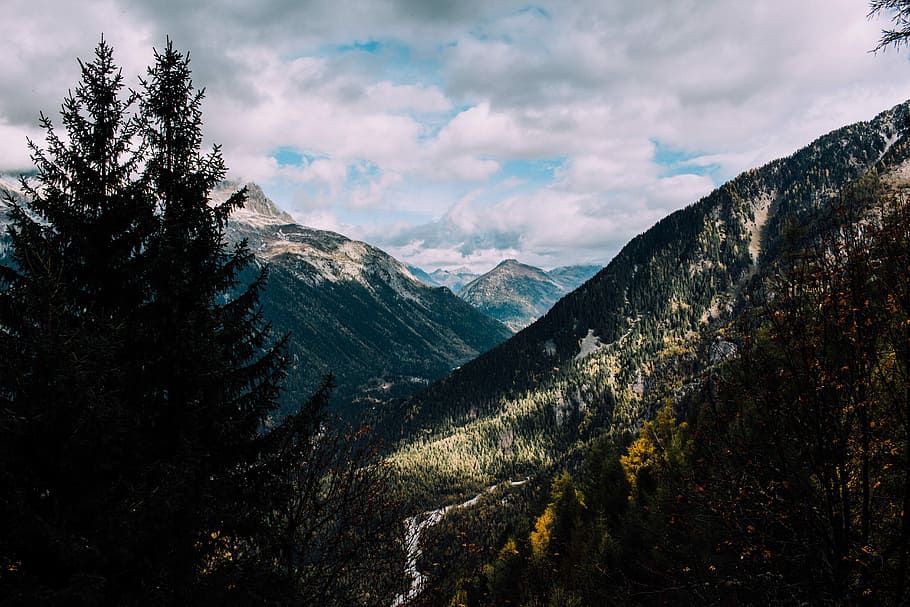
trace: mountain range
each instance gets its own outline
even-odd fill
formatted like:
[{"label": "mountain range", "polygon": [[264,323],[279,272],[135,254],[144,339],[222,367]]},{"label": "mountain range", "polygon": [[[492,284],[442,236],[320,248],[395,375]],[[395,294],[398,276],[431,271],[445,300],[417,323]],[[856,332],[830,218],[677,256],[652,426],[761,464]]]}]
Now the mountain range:
[{"label": "mountain range", "polygon": [[[416,279],[404,265],[377,248],[335,233],[299,226],[289,214],[278,209],[256,184],[247,184],[247,203],[231,215],[226,234],[229,241],[247,240],[259,264],[269,264],[269,277],[260,301],[277,334],[288,334],[290,366],[283,396],[283,411],[293,410],[318,388],[329,373],[333,374],[335,387],[332,401],[338,411],[360,420],[373,402],[414,392],[511,336],[511,331],[502,324],[479,311],[444,288],[433,288]],[[239,185],[227,182],[211,193],[212,202],[224,201]],[[19,185],[13,178],[0,178],[0,189],[18,197]]]},{"label": "mountain range", "polygon": [[[274,205],[255,184],[248,184],[246,206],[233,214],[228,225],[228,238],[235,241],[245,237],[258,260],[269,265],[269,278],[262,297],[263,310],[279,333],[289,333],[290,369],[285,400],[289,408],[309,395],[329,372],[334,375],[336,405],[340,410],[359,415],[374,402],[413,392],[506,339],[511,334],[505,326],[473,308],[446,289],[429,287],[415,278],[406,266],[381,250],[335,233],[301,226]],[[213,193],[213,200],[223,199],[237,186],[230,184]]]},{"label": "mountain range", "polygon": [[[508,259],[489,272],[469,279],[469,272],[425,272],[410,269],[377,248],[332,232],[302,227],[273,204],[256,185],[249,184],[247,205],[232,216],[226,234],[232,242],[247,241],[260,264],[268,264],[271,276],[262,295],[262,308],[279,333],[290,333],[286,410],[305,399],[328,373],[335,372],[337,408],[353,418],[375,417],[382,433],[398,442],[389,459],[409,495],[420,506],[453,503],[408,519],[417,534],[480,503],[483,514],[470,532],[450,524],[446,530],[461,541],[427,547],[425,562],[451,564],[430,550],[442,545],[455,551],[468,546],[500,562],[530,549],[538,565],[560,553],[538,551],[542,537],[568,532],[566,513],[550,509],[555,504],[576,504],[576,515],[587,508],[581,491],[576,493],[566,471],[604,462],[596,448],[608,443],[621,455],[611,473],[619,480],[608,487],[655,480],[647,452],[632,453],[632,446],[663,440],[651,422],[680,429],[726,380],[710,376],[737,355],[737,343],[728,339],[727,328],[746,326],[745,341],[769,327],[748,322],[760,304],[775,300],[778,271],[811,268],[800,261],[820,240],[813,263],[829,260],[851,234],[861,233],[886,213],[876,206],[878,187],[902,189],[901,206],[910,187],[909,102],[862,122],[836,130],[789,156],[744,173],[630,241],[605,268],[561,268],[548,272]],[[906,291],[893,291],[862,273],[850,275],[849,316],[861,308],[866,290],[878,289],[898,330],[888,346],[906,347]],[[835,396],[835,420],[843,418],[838,385],[807,357],[809,379]],[[895,373],[896,350],[872,353],[884,362],[875,380],[889,388]],[[871,324],[825,324],[848,346]],[[428,579],[417,559],[426,547],[411,536],[407,567],[418,580]],[[737,476],[748,472],[752,450],[722,452]],[[551,486],[551,500],[535,524],[517,523],[515,513],[542,505]],[[819,289],[819,298],[802,312],[815,313],[843,303]],[[510,524],[529,538],[527,546],[514,542],[495,553]],[[784,370],[770,377],[784,386],[802,379]],[[793,413],[812,397],[812,389],[787,403]],[[733,503],[739,511],[745,485],[734,479]],[[212,195],[215,202],[225,199],[238,185],[226,184]],[[857,424],[861,436],[881,423],[874,418]],[[630,507],[631,495],[619,494],[616,513]],[[689,448],[656,443],[664,455]],[[16,184],[0,179],[0,190],[16,195]],[[771,451],[759,424],[752,428],[766,451]],[[871,257],[870,269],[888,265],[888,257]],[[459,288],[428,286],[435,276]],[[484,533],[485,548],[469,535],[478,528]],[[863,391],[855,409],[861,416],[868,402]],[[853,379],[863,379],[847,365],[838,368]],[[761,510],[767,509],[765,484],[760,486]],[[828,277],[846,274],[835,262]],[[680,507],[682,493],[664,495]],[[772,400],[779,400],[776,384],[767,391]],[[614,503],[616,495],[589,495]],[[640,502],[641,512],[651,513],[651,504]],[[862,517],[875,518],[868,504]],[[896,508],[889,516],[906,521]],[[735,455],[747,461],[738,470]],[[692,483],[694,495],[706,487]],[[634,534],[626,542],[642,545]],[[750,521],[744,533],[756,533]]]},{"label": "mountain range", "polygon": [[515,332],[519,331],[547,312],[558,299],[577,288],[600,270],[602,266],[582,265],[558,267],[548,271],[507,258],[485,274],[474,274],[467,267],[450,271],[441,269],[428,273],[418,267],[408,266],[416,278],[432,286],[446,286],[460,297],[480,310],[502,322]]}]

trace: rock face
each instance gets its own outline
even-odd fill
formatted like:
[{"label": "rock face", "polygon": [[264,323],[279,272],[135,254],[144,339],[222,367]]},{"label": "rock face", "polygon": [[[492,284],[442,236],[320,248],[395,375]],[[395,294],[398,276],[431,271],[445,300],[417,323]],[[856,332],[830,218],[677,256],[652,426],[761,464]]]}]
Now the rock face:
[{"label": "rock face", "polygon": [[599,270],[597,266],[574,266],[557,268],[549,272],[518,262],[512,258],[502,262],[492,270],[465,285],[457,295],[485,313],[501,321],[516,332],[529,325],[548,311],[559,299],[579,286]]},{"label": "rock face", "polygon": [[[334,401],[342,411],[358,418],[364,405],[412,392],[502,342],[510,333],[506,327],[456,297],[448,289],[430,287],[417,280],[406,266],[379,249],[332,232],[298,226],[289,215],[279,210],[255,184],[248,186],[248,203],[231,216],[227,236],[232,240],[247,239],[258,260],[270,266],[269,279],[262,297],[265,313],[279,333],[290,333],[289,353],[292,364],[287,382],[286,407],[291,408],[303,401],[329,372],[334,375],[336,387]],[[227,186],[213,193],[213,201],[225,200],[234,189]]]}]

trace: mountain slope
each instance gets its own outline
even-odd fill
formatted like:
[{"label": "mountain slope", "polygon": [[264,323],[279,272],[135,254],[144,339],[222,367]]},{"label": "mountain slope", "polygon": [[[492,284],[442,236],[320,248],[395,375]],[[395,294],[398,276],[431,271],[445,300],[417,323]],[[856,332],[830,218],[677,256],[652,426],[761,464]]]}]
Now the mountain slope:
[{"label": "mountain slope", "polygon": [[548,272],[508,258],[493,269],[469,282],[458,292],[458,296],[485,313],[499,320],[516,332],[529,325],[549,310],[561,297],[575,289],[597,273],[599,266],[569,266],[556,268]]},{"label": "mountain slope", "polygon": [[[446,289],[428,287],[416,279],[405,266],[381,250],[334,233],[297,226],[291,216],[279,210],[255,184],[249,184],[246,206],[232,213],[226,235],[231,242],[246,238],[260,263],[270,264],[270,275],[261,299],[266,318],[272,322],[278,334],[290,333],[289,354],[291,362],[283,402],[288,410],[305,401],[329,372],[334,375],[336,387],[333,402],[341,411],[353,412],[375,400],[409,394],[505,340],[511,333],[504,325],[474,309]],[[0,176],[0,193],[19,197],[19,187],[13,178]],[[211,193],[212,202],[222,202],[236,189],[236,184],[225,184]],[[5,215],[5,201],[0,197],[0,214]],[[0,238],[0,256],[6,245],[6,238]]]},{"label": "mountain slope", "polygon": [[548,276],[563,287],[567,293],[574,290],[598,273],[602,268],[602,266],[596,265],[573,265],[554,268],[546,273]]},{"label": "mountain slope", "polygon": [[[431,288],[416,280],[405,266],[381,250],[334,233],[297,226],[291,216],[279,210],[255,184],[249,184],[247,205],[231,214],[226,237],[233,242],[246,238],[259,263],[268,263],[271,272],[261,299],[266,318],[272,322],[277,334],[290,334],[289,353],[291,363],[282,402],[289,411],[306,400],[329,373],[333,374],[336,387],[332,403],[341,411],[361,417],[360,409],[374,400],[409,394],[505,340],[511,333],[505,326],[471,307],[444,288]],[[227,184],[211,193],[213,202],[224,201],[236,188],[236,184]],[[18,185],[11,179],[0,176],[0,195],[7,192],[18,198]],[[6,245],[6,238],[0,239],[0,255]],[[0,198],[0,214],[6,207]]]},{"label": "mountain slope", "polygon": [[[270,276],[262,297],[265,314],[280,333],[290,333],[289,355],[292,361],[285,400],[290,407],[311,393],[327,373],[334,373],[336,388],[334,401],[347,411],[354,400],[361,407],[381,398],[410,393],[501,342],[509,333],[503,325],[473,309],[446,289],[429,287],[416,280],[405,266],[381,250],[334,233],[296,225],[290,216],[278,210],[256,185],[249,185],[247,206],[233,214],[229,226],[230,239],[246,238],[258,259],[269,264]],[[229,187],[213,196],[214,200],[228,195]]]},{"label": "mountain slope", "polygon": [[555,281],[543,270],[521,263],[513,259],[509,259],[502,262],[490,271],[466,284],[458,294],[463,299],[485,313],[499,320],[515,331],[524,328],[548,310],[567,292],[563,285]]},{"label": "mountain slope", "polygon": [[545,316],[508,341],[403,404],[390,420],[404,435],[412,437],[396,455],[396,461],[426,487],[432,478],[439,493],[448,493],[452,487],[476,487],[514,475],[535,475],[566,455],[578,441],[605,432],[635,431],[659,406],[662,399],[686,390],[686,374],[675,371],[693,348],[716,348],[716,356],[723,356],[723,343],[711,340],[715,320],[733,312],[739,290],[793,235],[793,226],[807,223],[819,210],[827,207],[834,192],[870,169],[903,134],[908,111],[904,103],[869,121],[845,127],[822,137],[791,156],[740,175],[691,206],[670,215],[626,245],[611,263],[584,285],[558,302]]},{"label": "mountain slope", "polygon": [[436,285],[448,287],[454,293],[458,294],[465,285],[479,276],[478,274],[472,272],[467,268],[459,268],[451,271],[438,269],[428,274],[429,279]]}]

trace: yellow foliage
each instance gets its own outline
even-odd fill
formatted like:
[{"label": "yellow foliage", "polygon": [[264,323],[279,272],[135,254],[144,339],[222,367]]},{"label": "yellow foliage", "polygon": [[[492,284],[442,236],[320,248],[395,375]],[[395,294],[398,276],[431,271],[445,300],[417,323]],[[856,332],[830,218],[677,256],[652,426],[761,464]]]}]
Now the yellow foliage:
[{"label": "yellow foliage", "polygon": [[535,523],[535,528],[530,535],[530,542],[534,558],[541,558],[545,556],[551,540],[555,519],[555,505],[551,502]]},{"label": "yellow foliage", "polygon": [[207,554],[203,557],[204,561],[201,571],[204,575],[213,572],[221,563],[232,561],[235,549],[232,540],[228,536],[224,536],[220,531],[214,531],[208,534],[212,542],[207,542],[205,547],[200,540],[197,544],[197,548],[208,548]]},{"label": "yellow foliage", "polygon": [[467,607],[467,603],[468,599],[466,591],[462,588],[459,588],[448,604],[448,607]]},{"label": "yellow foliage", "polygon": [[499,559],[504,560],[509,557],[518,555],[519,551],[515,539],[510,537],[499,553]]},{"label": "yellow foliage", "polygon": [[626,453],[619,458],[630,487],[630,500],[636,500],[640,495],[640,480],[647,475],[655,475],[663,471],[682,468],[693,444],[687,433],[688,426],[686,422],[677,423],[671,402],[668,402],[658,413],[654,420],[643,424],[639,437],[629,447]]},{"label": "yellow foliage", "polygon": [[655,445],[650,439],[650,432],[651,422],[646,422],[643,427],[639,437],[629,447],[626,454],[619,458],[630,487],[630,499],[638,494],[638,481],[644,471],[653,469],[657,462],[657,450]]}]

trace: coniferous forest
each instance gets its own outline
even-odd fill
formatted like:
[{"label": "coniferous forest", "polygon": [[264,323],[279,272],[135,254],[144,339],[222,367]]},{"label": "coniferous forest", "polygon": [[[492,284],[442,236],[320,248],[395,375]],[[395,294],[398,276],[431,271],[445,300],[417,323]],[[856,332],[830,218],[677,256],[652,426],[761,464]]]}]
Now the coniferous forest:
[{"label": "coniferous forest", "polygon": [[[28,142],[35,171],[21,178],[21,195],[6,194],[9,224],[0,267],[0,606],[67,605],[591,606],[596,605],[907,605],[910,592],[910,101],[823,136],[793,154],[745,172],[631,240],[604,269],[527,328],[433,384],[416,382],[411,394],[369,398],[370,407],[334,415],[332,375],[302,402],[286,402],[301,390],[288,334],[276,331],[266,311],[308,305],[287,296],[276,305],[265,297],[285,290],[247,240],[228,237],[229,221],[247,200],[243,186],[217,204],[228,171],[219,147],[203,148],[203,92],[193,84],[190,58],[168,41],[142,77],[128,83],[103,38],[55,117],[39,115],[44,140]],[[880,49],[910,40],[910,5],[904,0],[872,0],[869,10],[893,16],[894,30],[883,32]],[[377,328],[364,320],[352,338]],[[443,314],[427,311],[433,325],[444,325]]]}]

